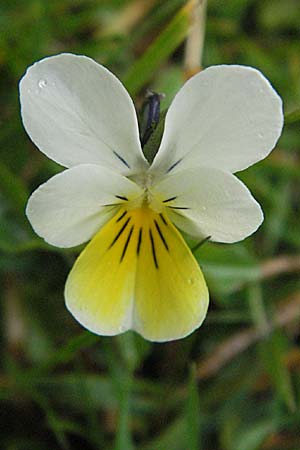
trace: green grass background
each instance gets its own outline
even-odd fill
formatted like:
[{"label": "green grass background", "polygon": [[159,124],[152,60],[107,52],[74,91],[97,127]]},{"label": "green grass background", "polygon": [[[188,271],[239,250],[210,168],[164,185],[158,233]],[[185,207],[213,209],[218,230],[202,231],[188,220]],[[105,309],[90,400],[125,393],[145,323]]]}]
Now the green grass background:
[{"label": "green grass background", "polygon": [[[147,1],[107,0],[2,0],[0,4],[0,267],[1,291],[0,448],[4,450],[111,450],[300,450],[300,361],[299,338],[300,298],[300,139],[300,13],[298,0],[209,0],[203,66],[222,63],[251,65],[258,68],[266,75],[283,98],[286,122],[282,137],[270,157],[239,175],[262,205],[265,213],[265,221],[257,233],[243,242],[231,245],[206,244],[195,253],[204,271],[211,293],[211,305],[207,319],[201,328],[186,339],[163,344],[150,344],[133,333],[111,338],[97,337],[83,330],[66,311],[63,298],[64,282],[79,249],[64,250],[48,246],[34,234],[24,215],[24,209],[29,193],[61,168],[41,154],[27,138],[20,119],[18,95],[18,81],[28,66],[42,57],[65,51],[88,55],[105,65],[122,80],[140,107],[147,87],[166,93],[166,107],[183,82],[183,43],[188,27],[186,19],[179,10],[186,3],[182,0]],[[137,10],[141,15],[134,19]]]}]

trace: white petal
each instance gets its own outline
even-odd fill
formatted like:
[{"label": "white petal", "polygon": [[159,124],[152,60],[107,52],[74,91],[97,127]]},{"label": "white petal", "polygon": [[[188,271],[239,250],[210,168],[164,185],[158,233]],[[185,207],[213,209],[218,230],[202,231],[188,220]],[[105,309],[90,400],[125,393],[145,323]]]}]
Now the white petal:
[{"label": "white petal", "polygon": [[281,133],[283,124],[282,101],[269,82],[258,70],[249,67],[220,65],[211,67],[197,74],[186,83],[176,96],[172,103],[166,116],[165,129],[161,145],[151,169],[154,172],[173,172],[197,166],[217,168],[234,172],[241,170],[266,157],[274,147]]},{"label": "white petal", "polygon": [[121,83],[111,72],[88,57],[69,54],[62,54],[43,59],[29,68],[20,83],[20,95],[22,119],[26,130],[34,143],[49,157],[64,166],[69,167],[84,163],[91,163],[103,165],[123,174],[133,173],[148,165],[142,153],[139,140],[138,123],[133,103],[128,93]]},{"label": "white petal", "polygon": [[30,197],[26,209],[26,213],[36,233],[42,237],[51,244],[60,247],[71,247],[82,243],[88,240],[98,231],[101,226],[115,214],[120,204],[124,205],[127,201],[115,197],[120,196],[132,199],[141,194],[141,189],[133,182],[122,176],[96,165],[84,164],[61,172],[39,187]]},{"label": "white petal", "polygon": [[228,243],[240,241],[254,232],[263,221],[263,214],[259,205],[244,184],[233,175],[218,169],[208,168],[183,170],[166,178],[153,188],[153,193],[163,201],[170,219],[179,227],[192,236],[203,238],[210,236],[212,241]]}]

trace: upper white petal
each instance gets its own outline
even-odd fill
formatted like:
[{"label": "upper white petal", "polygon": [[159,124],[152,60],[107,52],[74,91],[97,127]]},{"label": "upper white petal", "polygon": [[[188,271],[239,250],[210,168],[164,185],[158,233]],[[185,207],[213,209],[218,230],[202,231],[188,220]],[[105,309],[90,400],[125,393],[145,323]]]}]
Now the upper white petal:
[{"label": "upper white petal", "polygon": [[243,169],[267,156],[275,145],[281,133],[283,122],[282,101],[267,79],[258,70],[249,67],[232,65],[232,66],[221,65],[209,67],[193,77],[185,84],[175,97],[167,113],[164,133],[161,145],[151,168],[153,172],[163,173],[176,171],[197,166],[219,168],[233,173]]},{"label": "upper white petal", "polygon": [[111,72],[88,57],[69,54],[62,54],[46,58],[36,63],[28,69],[20,83],[21,114],[25,128],[34,143],[49,157],[64,166],[69,167],[84,163],[91,163],[103,165],[124,174],[134,173],[148,165],[143,155],[139,139],[138,123],[134,106],[129,94],[121,83]]},{"label": "upper white petal", "polygon": [[[100,166],[88,164],[84,164],[66,170],[56,175],[38,188],[29,199],[26,210],[28,218],[37,234],[53,245],[60,247],[71,247],[82,243],[90,239],[111,216],[116,213],[116,209],[121,200],[115,195],[126,196],[131,199],[140,195],[142,191],[135,183],[120,175]],[[117,204],[114,208],[105,205]]]},{"label": "upper white petal", "polygon": [[162,201],[176,197],[176,199],[164,203],[167,208],[167,212],[171,220],[180,228],[192,236],[201,238],[210,236],[212,241],[228,243],[240,241],[254,232],[263,221],[263,214],[259,205],[244,184],[231,173],[212,168],[198,168],[184,170],[166,177],[153,188],[154,195],[159,196]]}]

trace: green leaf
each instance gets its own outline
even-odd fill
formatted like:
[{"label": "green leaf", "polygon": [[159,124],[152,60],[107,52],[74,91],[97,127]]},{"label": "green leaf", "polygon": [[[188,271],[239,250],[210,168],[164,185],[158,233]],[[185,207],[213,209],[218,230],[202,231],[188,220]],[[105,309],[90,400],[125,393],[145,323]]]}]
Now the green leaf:
[{"label": "green leaf", "polygon": [[141,446],[141,450],[166,450],[170,449],[175,450],[181,450],[186,449],[186,422],[184,417],[180,417],[173,422],[167,427],[164,430],[160,435],[147,444],[143,446]]},{"label": "green leaf", "polygon": [[297,122],[300,122],[300,109],[297,109],[289,113],[285,114],[284,119],[285,124],[289,124]]},{"label": "green leaf", "polygon": [[[132,357],[128,357],[128,354],[123,354],[120,342],[124,336],[118,336],[109,342],[107,341],[104,342],[104,348],[111,377],[115,393],[118,400],[118,420],[115,438],[114,450],[133,450],[134,447],[131,435],[130,423],[131,415],[131,402],[133,382],[133,377],[132,372],[133,366],[132,361]],[[130,339],[130,335],[127,335],[125,339]]]},{"label": "green leaf", "polygon": [[252,423],[252,425],[241,431],[240,431],[237,439],[235,439],[234,446],[235,450],[257,450],[261,448],[261,446],[267,437],[268,437],[279,427],[273,419],[266,419],[256,423]]},{"label": "green leaf", "polygon": [[34,369],[38,373],[42,372],[46,372],[52,370],[59,365],[63,363],[64,364],[72,360],[76,356],[78,352],[100,341],[98,336],[84,330],[80,335],[73,338],[62,347],[52,354],[46,362]]},{"label": "green leaf", "polygon": [[25,207],[28,197],[28,193],[26,187],[17,175],[12,173],[8,167],[4,163],[0,162],[0,187],[2,191],[14,206],[15,208],[23,213],[25,209]]},{"label": "green leaf", "polygon": [[257,19],[262,29],[267,30],[277,30],[289,28],[293,28],[298,30],[299,24],[299,4],[298,0],[286,0],[283,3],[282,0],[264,0],[263,2],[259,2],[258,7],[258,17]]},{"label": "green leaf", "polygon": [[[280,330],[275,330],[268,339],[261,342],[260,346],[262,359],[272,381],[274,388],[277,393],[280,400],[290,411],[295,411],[296,405],[289,372],[284,361],[284,356],[288,348],[288,343],[284,336]],[[253,320],[258,330],[259,330],[264,334],[268,328],[268,321],[264,305],[261,285],[253,284],[248,289],[250,308],[252,312]]]},{"label": "green leaf", "polygon": [[284,360],[288,347],[288,342],[284,335],[280,330],[276,330],[268,339],[261,344],[261,353],[263,361],[270,377],[276,393],[277,393],[279,399],[286,407],[291,412],[295,412],[296,408],[296,404],[289,371]]},{"label": "green leaf", "polygon": [[124,84],[132,96],[138,93],[143,86],[151,80],[155,73],[155,72],[161,65],[175,50],[184,40],[186,38],[190,28],[193,10],[195,4],[195,0],[189,0],[186,4],[174,17],[169,24],[159,35],[143,54],[140,59],[135,62],[129,70],[123,79]]},{"label": "green leaf", "polygon": [[265,244],[265,251],[273,255],[285,231],[288,218],[293,208],[292,201],[293,188],[292,183],[283,176],[281,179],[277,181],[278,188],[272,195],[272,206],[270,209],[264,225],[267,238]]},{"label": "green leaf", "polygon": [[[245,284],[261,278],[261,270],[259,265],[247,250],[243,244],[226,245],[210,243],[207,243],[195,251],[194,255],[202,268],[211,290],[222,299],[224,295],[227,295],[238,290]],[[194,242],[190,244],[192,248],[198,244]]]},{"label": "green leaf", "polygon": [[186,403],[186,442],[188,450],[200,450],[199,444],[200,424],[200,406],[198,389],[197,380],[196,366],[192,365],[190,369],[190,373],[188,387],[188,393]]}]

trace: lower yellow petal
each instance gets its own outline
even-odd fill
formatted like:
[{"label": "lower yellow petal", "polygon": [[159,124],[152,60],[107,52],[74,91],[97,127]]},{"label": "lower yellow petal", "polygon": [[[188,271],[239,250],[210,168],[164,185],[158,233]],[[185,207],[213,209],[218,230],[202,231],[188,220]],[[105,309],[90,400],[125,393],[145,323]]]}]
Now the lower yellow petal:
[{"label": "lower yellow petal", "polygon": [[66,305],[77,320],[84,326],[95,333],[105,335],[112,335],[120,333],[130,328],[132,324],[132,312],[134,297],[136,270],[136,252],[132,243],[134,226],[132,218],[125,210],[121,210],[118,214],[111,219],[95,236],[79,256],[68,277],[65,290]]},{"label": "lower yellow petal", "polygon": [[67,307],[81,324],[95,333],[106,335],[118,334],[128,329],[134,329],[147,339],[155,341],[164,341],[176,339],[185,336],[201,325],[205,317],[208,305],[208,292],[203,275],[195,259],[180,234],[165,215],[159,214],[144,206],[143,208],[127,211],[123,209],[101,229],[80,255],[71,271],[67,281],[65,293]]},{"label": "lower yellow petal", "polygon": [[209,298],[208,291],[203,275],[193,255],[178,231],[165,215],[161,215],[149,210],[143,217],[143,238],[137,268],[135,295],[134,328],[147,339],[155,341],[166,341],[184,337],[200,326],[205,317],[207,311]]}]

